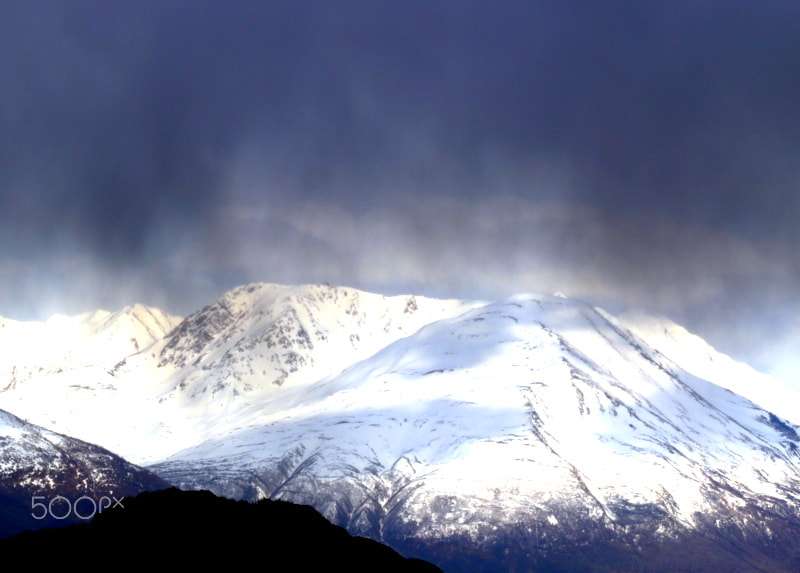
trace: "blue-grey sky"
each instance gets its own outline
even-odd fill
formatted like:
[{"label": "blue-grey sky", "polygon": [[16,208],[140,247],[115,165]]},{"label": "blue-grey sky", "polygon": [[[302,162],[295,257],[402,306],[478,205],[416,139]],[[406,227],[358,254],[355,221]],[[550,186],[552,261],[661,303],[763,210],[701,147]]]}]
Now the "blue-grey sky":
[{"label": "blue-grey sky", "polygon": [[737,357],[793,380],[800,375],[792,361],[800,342],[800,3],[786,0],[514,1],[214,1],[33,0],[0,2],[0,315],[23,320],[141,301],[185,314],[238,284],[252,281],[340,283],[378,291],[495,298],[521,291],[560,291],[619,309],[631,305],[666,314]]}]

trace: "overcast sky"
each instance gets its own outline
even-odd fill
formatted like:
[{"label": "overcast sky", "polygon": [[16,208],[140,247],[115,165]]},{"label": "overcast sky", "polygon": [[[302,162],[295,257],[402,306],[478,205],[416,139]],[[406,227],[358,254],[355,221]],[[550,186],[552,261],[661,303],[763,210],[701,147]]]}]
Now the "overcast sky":
[{"label": "overcast sky", "polygon": [[143,301],[183,315],[236,285],[256,281],[297,283],[325,281],[389,293],[412,292],[440,296],[499,298],[521,291],[560,291],[618,310],[633,306],[665,314],[737,357],[800,385],[800,368],[793,360],[800,344],[800,7],[796,0],[616,1],[213,1],[30,0],[0,2],[0,316],[27,320]]}]

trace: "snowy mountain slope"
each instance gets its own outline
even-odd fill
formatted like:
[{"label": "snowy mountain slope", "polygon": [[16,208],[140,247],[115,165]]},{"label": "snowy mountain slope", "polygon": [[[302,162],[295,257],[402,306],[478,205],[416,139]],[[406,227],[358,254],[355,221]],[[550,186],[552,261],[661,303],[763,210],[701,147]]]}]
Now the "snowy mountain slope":
[{"label": "snowy mountain slope", "polygon": [[15,384],[0,394],[0,406],[12,410],[39,424],[107,447],[138,463],[154,461],[245,423],[260,412],[262,401],[337,372],[434,320],[463,312],[477,303],[409,296],[388,297],[329,285],[287,286],[256,284],[236,288],[203,309],[191,314],[160,340],[136,353],[115,353],[109,350],[106,362],[39,377],[25,384]]},{"label": "snowy mountain slope", "polygon": [[[228,432],[152,466],[156,473],[183,487],[201,487],[238,498],[276,497],[313,505],[329,518],[351,530],[435,559],[432,547],[464,539],[473,554],[515,538],[507,560],[522,560],[533,543],[542,555],[555,554],[566,544],[585,544],[598,537],[636,550],[635,540],[643,535],[673,540],[697,531],[716,540],[730,527],[767,541],[771,534],[752,525],[761,513],[778,514],[793,528],[799,527],[800,464],[798,428],[738,395],[691,374],[601,312],[586,305],[555,297],[519,297],[434,322],[344,371],[297,391],[284,393],[261,403],[261,416],[250,427]],[[770,560],[762,551],[756,560]]]},{"label": "snowy mountain slope", "polygon": [[178,324],[180,319],[156,309],[137,304],[126,308],[118,312],[98,311],[73,317],[56,315],[44,322],[19,322],[0,317],[0,345],[3,349],[0,359],[0,390],[12,388],[29,380],[96,365],[109,367],[126,356],[140,351],[162,338]]},{"label": "snowy mountain slope", "polygon": [[[34,529],[68,522],[75,522],[76,518],[68,506],[82,496],[89,496],[91,500],[84,500],[78,512],[85,517],[93,512],[103,496],[108,500],[119,499],[139,492],[167,488],[169,484],[147,471],[133,465],[104,449],[45,429],[26,422],[0,409],[0,513],[3,518],[0,522],[0,538],[27,529]],[[64,498],[51,507],[51,501],[57,496]],[[43,505],[49,506],[45,512]]]},{"label": "snowy mountain slope", "polygon": [[41,426],[94,443],[102,442],[103,446],[113,451],[136,437],[136,432],[150,432],[158,413],[141,411],[137,406],[147,404],[141,381],[117,379],[113,374],[114,366],[130,355],[143,351],[165,336],[180,322],[179,318],[156,309],[137,304],[112,313],[103,310],[72,317],[57,315],[44,322],[27,323],[0,319],[0,343],[4,351],[0,354],[0,407],[13,412]]},{"label": "snowy mountain slope", "polygon": [[796,424],[800,424],[800,395],[770,376],[756,371],[748,365],[736,361],[728,356],[718,352],[700,337],[689,332],[683,327],[664,317],[650,315],[640,312],[628,312],[618,318],[620,324],[631,330],[650,345],[669,357],[687,371],[749,399],[770,411]]}]

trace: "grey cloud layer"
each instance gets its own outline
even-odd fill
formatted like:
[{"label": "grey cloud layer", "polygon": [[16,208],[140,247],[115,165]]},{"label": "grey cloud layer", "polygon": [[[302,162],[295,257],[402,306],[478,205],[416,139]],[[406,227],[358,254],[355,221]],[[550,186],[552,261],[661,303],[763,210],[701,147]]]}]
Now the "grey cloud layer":
[{"label": "grey cloud layer", "polygon": [[0,314],[24,317],[122,304],[134,298],[184,311],[235,284],[252,280],[299,282],[325,280],[381,289],[419,288],[438,295],[493,296],[514,290],[562,290],[577,296],[639,304],[693,319],[703,328],[723,323],[719,340],[739,349],[749,346],[741,325],[756,322],[759,337],[793,332],[800,275],[800,169],[796,160],[800,146],[800,7],[785,1],[519,2],[277,2],[34,0],[0,5]]}]

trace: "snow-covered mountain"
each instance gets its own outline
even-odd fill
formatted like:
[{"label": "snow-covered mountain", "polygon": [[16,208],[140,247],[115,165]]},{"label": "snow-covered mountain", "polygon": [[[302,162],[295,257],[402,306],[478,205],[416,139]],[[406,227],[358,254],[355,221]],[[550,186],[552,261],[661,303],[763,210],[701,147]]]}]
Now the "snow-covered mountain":
[{"label": "snow-covered mountain", "polygon": [[[149,328],[157,336],[137,338],[138,348],[128,344],[109,350],[82,368],[44,368],[42,375],[3,385],[0,377],[0,406],[39,424],[106,447],[137,463],[151,462],[242,425],[260,413],[262,402],[293,388],[303,387],[373,354],[386,345],[411,334],[430,321],[460,313],[479,304],[455,300],[441,300],[411,296],[390,297],[327,285],[280,286],[267,283],[238,287],[180,322],[154,309],[136,307],[148,315],[161,317],[162,329]],[[72,345],[94,349],[97,335],[82,338],[74,335]],[[38,370],[37,361],[23,353],[26,370]],[[21,371],[10,352],[7,372]],[[51,355],[62,356],[61,352],[49,352],[42,361],[48,363]],[[30,326],[44,329],[50,322]],[[86,321],[86,317],[76,317],[72,322]],[[36,350],[25,351],[35,358]],[[33,336],[27,344],[37,345]]]},{"label": "snow-covered mountain", "polygon": [[[133,465],[100,447],[53,432],[26,422],[0,409],[0,517],[0,538],[25,530],[81,521],[77,514],[86,517],[111,506],[124,498],[141,492],[166,488],[170,485],[148,471]],[[72,505],[83,496],[88,497],[77,506]]]},{"label": "snow-covered mountain", "polygon": [[[259,420],[179,453],[152,467],[158,474],[184,487],[200,487],[238,498],[276,497],[314,505],[331,519],[353,531],[435,560],[442,546],[458,539],[460,558],[470,554],[476,561],[438,560],[444,568],[518,570],[535,548],[544,560],[569,547],[602,542],[623,547],[635,561],[638,539],[713,539],[722,541],[730,531],[767,543],[781,537],[755,523],[779,514],[793,532],[800,531],[800,457],[798,428],[748,400],[688,372],[606,314],[587,305],[557,297],[523,296],[431,323],[338,374],[262,402]],[[768,563],[771,550],[728,548],[726,565],[748,563],[737,551],[756,554],[751,563]]]},{"label": "snow-covered mountain", "polygon": [[[147,460],[155,472],[174,484],[246,499],[279,498],[312,505],[337,524],[454,571],[528,571],[566,568],[594,570],[686,569],[697,566],[698,554],[709,569],[788,569],[800,567],[800,456],[795,395],[765,376],[716,352],[702,340],[664,319],[639,316],[614,317],[587,304],[557,296],[525,295],[494,303],[431,300],[421,297],[388,297],[327,285],[300,286],[250,285],[236,289],[187,318],[151,346],[115,359],[114,367],[83,371],[80,384],[62,373],[30,379],[0,393],[0,406],[110,447],[137,461]],[[34,400],[45,392],[52,401]]]}]

